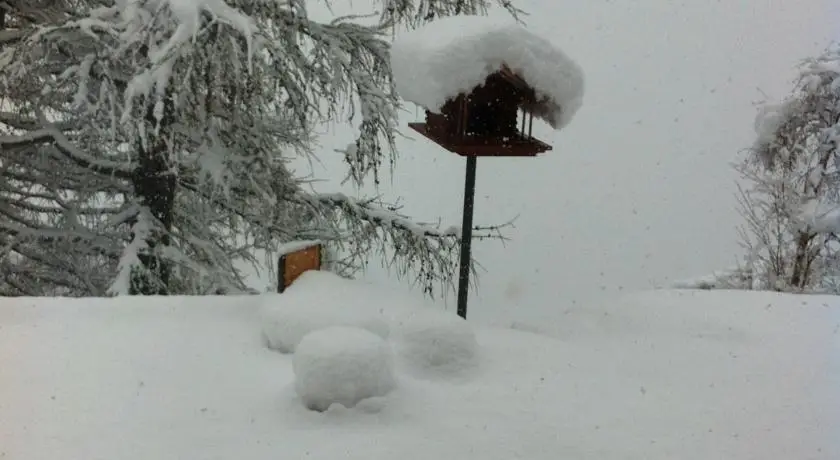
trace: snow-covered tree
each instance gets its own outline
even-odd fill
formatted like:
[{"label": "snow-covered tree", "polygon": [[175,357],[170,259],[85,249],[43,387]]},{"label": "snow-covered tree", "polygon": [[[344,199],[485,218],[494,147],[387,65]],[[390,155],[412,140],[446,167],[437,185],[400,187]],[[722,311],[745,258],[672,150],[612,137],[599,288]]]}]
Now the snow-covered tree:
[{"label": "snow-covered tree", "polygon": [[[411,272],[427,291],[452,283],[461,231],[413,222],[396,208],[376,200],[320,193],[287,169],[288,159],[318,153],[313,133],[315,125],[328,121],[355,121],[360,129],[354,145],[345,153],[351,179],[360,184],[394,162],[399,103],[389,69],[389,34],[399,25],[412,26],[439,16],[480,13],[490,5],[484,0],[380,0],[381,15],[374,25],[364,25],[351,16],[321,23],[307,16],[307,0],[6,0],[0,3],[0,168],[0,295],[194,294],[243,290],[244,282],[235,266],[238,261],[257,263],[255,252],[290,240],[319,239],[344,256],[341,266],[360,267],[373,252],[386,257],[385,263],[402,275]],[[517,13],[507,0],[496,0],[513,14]]]},{"label": "snow-covered tree", "polygon": [[832,46],[819,57],[804,61],[793,94],[780,104],[763,107],[756,120],[757,140],[747,157],[737,168],[745,181],[741,193],[742,209],[747,222],[741,233],[749,254],[734,283],[748,288],[793,291],[837,291],[836,283],[840,278],[840,238],[840,157],[837,152],[840,135],[840,47]]}]

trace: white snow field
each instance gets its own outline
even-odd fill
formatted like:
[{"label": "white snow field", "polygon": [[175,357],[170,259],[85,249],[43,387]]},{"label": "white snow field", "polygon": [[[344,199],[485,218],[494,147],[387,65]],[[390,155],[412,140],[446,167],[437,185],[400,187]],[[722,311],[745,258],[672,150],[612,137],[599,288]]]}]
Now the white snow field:
[{"label": "white snow field", "polygon": [[[0,458],[17,460],[334,459],[500,459],[788,460],[840,458],[840,299],[740,292],[666,291],[628,295],[605,307],[572,308],[560,303],[543,307],[553,309],[552,336],[469,324],[475,332],[475,355],[463,373],[425,372],[400,345],[422,329],[451,338],[470,336],[449,325],[433,304],[418,305],[393,291],[320,273],[306,274],[283,295],[256,296],[89,299],[0,299]],[[387,341],[394,349],[395,388],[385,396],[365,400],[349,410],[337,404],[323,413],[306,409],[295,391],[294,356],[268,349],[261,337],[261,310],[266,302],[305,302],[315,317],[336,307],[317,302],[343,302],[378,306],[393,327]]]}]

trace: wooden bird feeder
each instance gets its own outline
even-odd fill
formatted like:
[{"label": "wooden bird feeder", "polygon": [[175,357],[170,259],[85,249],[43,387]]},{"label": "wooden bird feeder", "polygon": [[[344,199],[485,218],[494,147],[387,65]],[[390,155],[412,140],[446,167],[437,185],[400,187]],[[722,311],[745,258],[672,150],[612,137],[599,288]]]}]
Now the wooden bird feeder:
[{"label": "wooden bird feeder", "polygon": [[403,99],[426,108],[425,122],[409,123],[409,127],[448,151],[465,157],[464,196],[457,303],[457,314],[466,319],[471,260],[471,250],[477,161],[479,157],[531,157],[552,150],[551,146],[533,136],[533,121],[536,116],[556,130],[563,129],[583,103],[584,76],[581,68],[560,49],[511,20],[478,15],[455,15],[436,19],[398,37],[392,45],[390,58],[395,85]]},{"label": "wooden bird feeder", "polygon": [[488,76],[484,83],[468,94],[461,94],[448,100],[437,114],[426,109],[426,123],[409,123],[409,127],[451,152],[467,157],[496,156],[531,157],[553,149],[549,144],[532,137],[533,116],[544,116],[553,110],[547,98],[538,98],[535,90],[505,65],[500,70]]},{"label": "wooden bird feeder", "polygon": [[300,276],[305,272],[311,270],[320,270],[322,258],[322,244],[315,242],[300,242],[286,247],[282,252],[279,259],[278,268],[278,283],[277,285],[278,293],[282,293]]},{"label": "wooden bird feeder", "polygon": [[502,65],[499,70],[489,75],[484,82],[467,94],[463,93],[448,99],[438,114],[427,109],[425,123],[409,123],[409,127],[449,151],[466,157],[466,168],[458,286],[457,311],[459,316],[466,318],[468,291],[477,158],[485,156],[498,157],[532,157],[552,149],[550,145],[533,137],[532,130],[534,116],[540,117],[554,125],[558,108],[551,99],[537,97],[537,91],[507,66]]}]

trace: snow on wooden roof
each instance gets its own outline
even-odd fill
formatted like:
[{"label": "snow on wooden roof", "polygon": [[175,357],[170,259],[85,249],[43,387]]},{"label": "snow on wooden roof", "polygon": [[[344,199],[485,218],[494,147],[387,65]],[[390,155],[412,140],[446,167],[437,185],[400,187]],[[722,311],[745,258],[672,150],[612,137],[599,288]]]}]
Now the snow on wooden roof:
[{"label": "snow on wooden roof", "polygon": [[483,83],[488,76],[507,67],[535,90],[542,106],[533,112],[557,130],[568,124],[582,104],[584,91],[584,77],[581,68],[562,51],[548,41],[532,33],[511,19],[482,16],[453,16],[434,21],[399,36],[392,45],[391,61],[396,88],[401,97],[434,112],[439,111],[447,100],[461,93],[467,93]]}]

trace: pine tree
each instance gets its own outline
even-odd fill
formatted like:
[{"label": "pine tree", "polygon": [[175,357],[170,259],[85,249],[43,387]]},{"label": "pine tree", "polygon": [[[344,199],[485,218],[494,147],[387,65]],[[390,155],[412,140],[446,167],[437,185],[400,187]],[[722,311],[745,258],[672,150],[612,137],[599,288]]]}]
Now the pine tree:
[{"label": "pine tree", "polygon": [[[354,146],[345,152],[350,178],[359,184],[378,176],[385,165],[394,165],[399,103],[391,81],[388,39],[394,28],[452,14],[483,12],[489,5],[483,0],[382,0],[382,14],[375,25],[362,25],[351,17],[322,23],[309,19],[305,0],[7,0],[0,5],[0,90],[4,98],[0,113],[0,288],[5,295],[199,294],[246,289],[236,262],[262,263],[254,254],[288,240],[319,239],[344,256],[339,265],[358,269],[371,254],[387,255],[386,263],[401,275],[411,273],[427,292],[452,285],[460,231],[413,222],[396,208],[375,199],[357,199],[340,194],[319,194],[286,168],[290,158],[316,154],[313,132],[318,122],[358,120],[359,132]],[[505,0],[498,1],[514,15],[517,11]],[[494,236],[493,228],[477,236]]]}]

